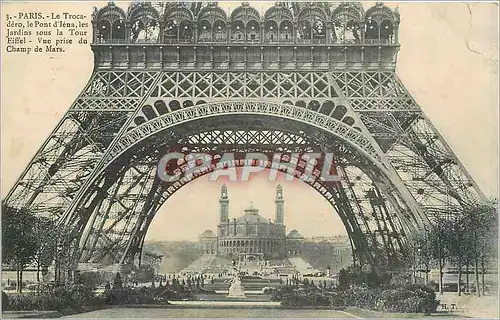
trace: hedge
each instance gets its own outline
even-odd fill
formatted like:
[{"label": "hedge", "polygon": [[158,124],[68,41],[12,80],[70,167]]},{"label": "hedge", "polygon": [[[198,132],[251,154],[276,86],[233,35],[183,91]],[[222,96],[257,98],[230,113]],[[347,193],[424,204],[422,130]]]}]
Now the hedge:
[{"label": "hedge", "polygon": [[413,285],[400,288],[383,289],[362,287],[354,287],[346,289],[334,288],[336,289],[323,290],[319,288],[299,288],[285,287],[274,290],[272,299],[276,301],[280,301],[282,306],[289,307],[318,306],[324,307],[325,306],[335,307],[344,306],[351,306],[368,309],[387,312],[410,313],[422,313],[429,314],[436,311],[438,304],[434,290],[421,286]]},{"label": "hedge", "polygon": [[41,287],[37,294],[33,293],[15,294],[10,295],[2,294],[2,304],[5,310],[14,310],[18,311],[33,310],[54,310],[61,311],[67,309],[80,310],[84,307],[102,307],[108,305],[147,304],[167,304],[169,300],[193,299],[193,293],[188,289],[182,286],[160,286],[155,288],[147,287],[134,288],[126,287],[119,287],[108,290],[101,294],[96,294],[91,287],[80,284],[74,284],[72,285],[55,287],[47,285]]}]

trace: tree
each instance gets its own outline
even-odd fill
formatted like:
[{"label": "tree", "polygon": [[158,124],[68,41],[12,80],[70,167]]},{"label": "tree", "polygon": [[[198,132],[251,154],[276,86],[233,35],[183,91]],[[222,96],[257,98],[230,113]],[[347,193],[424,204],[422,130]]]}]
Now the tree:
[{"label": "tree", "polygon": [[135,275],[135,278],[138,282],[143,283],[149,282],[153,280],[154,280],[155,274],[153,267],[149,265],[143,264],[136,268],[134,268]]},{"label": "tree", "polygon": [[416,271],[419,266],[421,259],[419,255],[420,251],[419,248],[424,237],[423,236],[424,233],[413,234],[415,235],[409,240],[408,246],[405,251],[403,255],[404,263],[407,268],[411,270],[411,283],[414,284],[416,283]]},{"label": "tree", "polygon": [[464,223],[466,223],[468,227],[468,235],[472,242],[471,245],[474,253],[472,258],[474,267],[476,294],[480,297],[479,276],[479,264],[481,264],[482,284],[482,290],[484,295],[485,288],[484,277],[486,270],[486,262],[491,259],[495,259],[496,255],[498,242],[498,231],[497,233],[498,220],[497,209],[493,203],[487,203],[474,207],[468,208],[464,213]]},{"label": "tree", "polygon": [[33,262],[37,249],[38,242],[34,231],[35,227],[35,220],[34,216],[26,210],[14,208],[4,205],[2,207],[2,241],[3,261],[15,267],[17,272],[17,291],[22,293],[22,279],[23,271],[27,265]]},{"label": "tree", "polygon": [[79,272],[75,278],[75,282],[81,284],[94,290],[105,282],[105,278],[103,273],[99,272],[90,271],[88,272]]},{"label": "tree", "polygon": [[431,251],[431,255],[434,261],[436,261],[439,269],[439,292],[443,295],[443,283],[444,267],[447,260],[450,256],[449,248],[450,246],[450,242],[454,240],[452,239],[453,229],[453,225],[450,219],[443,217],[436,217],[434,224],[429,233],[429,240]]},{"label": "tree", "polygon": [[[418,254],[417,261],[426,264],[426,270],[428,270],[432,262],[437,263],[439,270],[439,292],[443,292],[443,270],[446,262],[454,264],[458,270],[458,293],[461,294],[462,273],[464,265],[466,269],[466,287],[469,288],[469,266],[473,266],[475,275],[476,294],[479,294],[479,264],[481,264],[483,281],[483,294],[484,292],[484,275],[487,261],[495,259],[497,250],[497,224],[498,218],[495,206],[491,204],[483,204],[469,207],[460,212],[455,212],[451,217],[436,217],[431,229],[414,236],[412,248],[417,250]],[[426,275],[426,283],[429,284],[428,279]],[[418,263],[412,259],[411,263]]]},{"label": "tree", "polygon": [[468,230],[463,217],[461,216],[455,216],[451,221],[451,232],[447,243],[448,247],[449,256],[449,260],[457,266],[458,270],[458,278],[457,283],[458,295],[461,296],[462,271],[464,263],[466,260],[467,252],[469,247],[466,242],[468,239],[467,234]]},{"label": "tree", "polygon": [[340,289],[345,289],[349,288],[351,279],[350,278],[350,273],[349,271],[345,269],[341,269],[339,273],[339,283],[338,285]]},{"label": "tree", "polygon": [[415,239],[416,245],[415,245],[417,256],[417,264],[419,268],[424,267],[425,269],[425,276],[424,281],[425,285],[429,284],[429,272],[432,264],[433,258],[432,253],[432,249],[430,245],[430,235],[428,230],[424,230],[424,231],[416,235]]},{"label": "tree", "polygon": [[119,289],[123,288],[123,284],[120,273],[116,273],[116,274],[113,285],[113,289]]},{"label": "tree", "polygon": [[52,264],[56,253],[59,235],[58,229],[54,222],[50,219],[43,217],[37,217],[34,221],[34,226],[33,230],[35,238],[37,241],[37,247],[36,251],[34,255],[34,262],[36,263],[37,271],[37,281],[40,282],[40,272],[42,267],[47,267]]},{"label": "tree", "polygon": [[302,284],[305,286],[303,287],[308,287],[309,286],[309,282],[307,278],[304,278],[302,282]]}]

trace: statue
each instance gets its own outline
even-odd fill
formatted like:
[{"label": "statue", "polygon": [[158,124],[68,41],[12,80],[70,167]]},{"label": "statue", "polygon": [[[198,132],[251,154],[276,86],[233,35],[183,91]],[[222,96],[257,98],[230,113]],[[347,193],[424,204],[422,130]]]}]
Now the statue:
[{"label": "statue", "polygon": [[92,19],[93,21],[97,20],[98,14],[99,16],[99,11],[97,7],[94,6],[93,9],[92,15]]},{"label": "statue", "polygon": [[246,298],[241,281],[241,279],[237,272],[236,271],[232,280],[231,279],[231,284],[229,288],[228,298]]}]

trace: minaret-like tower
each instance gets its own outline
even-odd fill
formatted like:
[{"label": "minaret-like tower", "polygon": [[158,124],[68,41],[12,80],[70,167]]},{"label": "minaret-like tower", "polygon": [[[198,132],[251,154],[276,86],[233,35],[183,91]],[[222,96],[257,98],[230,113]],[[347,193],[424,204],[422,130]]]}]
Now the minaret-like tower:
[{"label": "minaret-like tower", "polygon": [[278,184],[276,191],[276,197],[275,204],[276,202],[275,222],[276,224],[283,225],[284,223],[284,202],[282,186]]},{"label": "minaret-like tower", "polygon": [[222,223],[227,222],[228,218],[228,207],[229,201],[228,197],[227,188],[225,184],[221,187],[221,195],[219,200],[220,204],[220,222]]}]

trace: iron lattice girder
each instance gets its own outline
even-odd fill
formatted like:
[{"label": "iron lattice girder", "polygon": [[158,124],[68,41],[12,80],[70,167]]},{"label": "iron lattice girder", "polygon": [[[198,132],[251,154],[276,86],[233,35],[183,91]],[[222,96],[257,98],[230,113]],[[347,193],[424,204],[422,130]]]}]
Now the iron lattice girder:
[{"label": "iron lattice girder", "polygon": [[198,72],[164,72],[154,97],[163,98],[187,98],[192,99],[215,98],[257,98],[261,97],[270,98],[334,98],[339,96],[329,84],[328,73],[300,72],[289,71],[271,72]]},{"label": "iron lattice girder", "polygon": [[[9,205],[20,208],[25,207],[38,214],[49,215],[52,219],[61,220],[72,202],[74,197],[94,169],[112,141],[131,115],[130,111],[139,108],[145,96],[150,95],[147,91],[152,87],[157,73],[145,72],[94,72],[89,82],[67,113],[44,143],[3,201]],[[106,112],[101,111],[106,108]]]},{"label": "iron lattice girder", "polygon": [[[446,142],[429,121],[401,83],[395,74],[380,72],[375,81],[379,85],[369,84],[375,77],[373,73],[361,72],[353,72],[348,75],[336,77],[336,82],[352,105],[363,105],[371,107],[358,110],[361,119],[387,156],[416,199],[422,206],[434,211],[439,211],[443,213],[457,211],[464,206],[469,206],[487,200]],[[379,104],[380,100],[393,103],[395,98],[398,104],[414,106],[405,112],[398,110],[386,108],[384,104]],[[378,105],[379,108],[370,108]]]},{"label": "iron lattice girder", "polygon": [[81,95],[82,100],[77,102],[72,109],[93,109],[93,107],[121,110],[134,109],[138,107],[132,104],[134,100],[140,100],[149,94],[147,93],[153,85],[158,75],[158,72],[138,71],[96,71],[84,90]]},{"label": "iron lattice girder", "polygon": [[271,116],[303,122],[331,132],[340,137],[352,143],[376,163],[378,159],[377,154],[375,149],[367,137],[362,133],[354,128],[338,120],[307,109],[295,106],[272,103],[230,101],[232,102],[216,102],[195,106],[160,116],[130,130],[122,136],[111,150],[106,160],[108,163],[112,161],[131,146],[144,139],[167,128],[184,123],[193,119],[221,116],[228,116],[239,114]]},{"label": "iron lattice girder", "polygon": [[[323,102],[326,98],[342,105],[343,99],[338,99],[341,95],[349,98],[349,102],[354,110],[364,111],[377,110],[421,111],[392,72],[360,72],[356,73],[342,72],[315,72],[277,71],[273,72],[257,71],[229,71],[225,72],[193,71],[188,72],[176,71],[168,72],[160,71],[142,72],[142,77],[147,79],[146,85],[150,85],[160,76],[160,80],[155,87],[150,100],[154,98],[175,98],[181,102],[189,100],[194,104],[201,100],[205,99],[252,98],[284,99],[294,103],[301,101],[308,103],[312,100]],[[77,104],[73,108],[77,110],[132,110],[136,107],[129,102],[139,98],[134,92],[138,90],[142,92],[147,89],[133,87],[129,89],[124,76],[118,76],[120,72],[124,75],[135,73],[129,71],[97,71],[85,91],[84,97],[106,99],[104,103],[98,100],[88,99]],[[332,83],[332,79],[338,86],[338,91]],[[112,81],[114,85],[110,85],[108,81]],[[355,81],[358,77],[362,80]]]},{"label": "iron lattice girder", "polygon": [[125,122],[127,117],[112,113],[100,114],[85,112],[68,113],[44,144],[10,192],[5,201],[15,207],[28,207],[33,211],[39,213],[49,213],[54,218],[58,218],[71,202],[73,196],[92,171],[99,158],[105,153],[107,147],[114,137],[113,132],[117,132]]}]

